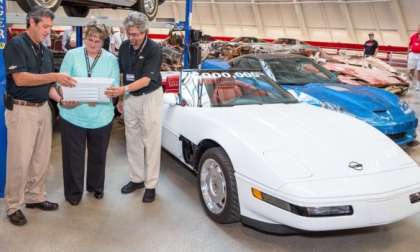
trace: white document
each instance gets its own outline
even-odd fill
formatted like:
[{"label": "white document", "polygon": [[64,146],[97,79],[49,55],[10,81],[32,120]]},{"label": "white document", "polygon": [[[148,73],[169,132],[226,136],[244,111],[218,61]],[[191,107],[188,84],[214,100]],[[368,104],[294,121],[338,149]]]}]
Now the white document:
[{"label": "white document", "polygon": [[112,82],[113,84],[114,79],[110,78],[95,78],[79,77],[75,77],[76,82],[77,82],[75,87],[61,87],[64,101],[68,101],[91,102],[111,102],[110,98],[106,96],[104,92],[107,88],[112,87]]}]

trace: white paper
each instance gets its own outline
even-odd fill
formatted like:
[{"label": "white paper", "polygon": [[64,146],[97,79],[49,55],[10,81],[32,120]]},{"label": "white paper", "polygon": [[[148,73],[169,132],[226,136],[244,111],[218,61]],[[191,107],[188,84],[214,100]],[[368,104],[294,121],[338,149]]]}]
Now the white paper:
[{"label": "white paper", "polygon": [[108,88],[112,86],[114,79],[110,78],[93,78],[79,77],[75,77],[76,82],[77,82],[75,87],[67,87],[61,86],[62,90],[63,100],[66,101],[92,102],[111,102],[110,98],[106,96],[104,92]]}]

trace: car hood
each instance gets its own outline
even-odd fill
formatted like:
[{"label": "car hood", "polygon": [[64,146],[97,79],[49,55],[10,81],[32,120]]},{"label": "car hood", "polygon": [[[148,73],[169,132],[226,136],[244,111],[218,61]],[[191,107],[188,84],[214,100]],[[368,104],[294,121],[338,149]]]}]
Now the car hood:
[{"label": "car hood", "polygon": [[403,110],[401,106],[399,98],[395,95],[389,92],[377,88],[358,86],[354,86],[343,84],[309,84],[305,85],[285,85],[283,86],[299,100],[310,104],[319,106],[323,103],[333,104],[334,106],[338,107],[346,113],[348,113],[373,125],[383,125],[394,124],[398,122],[402,123],[415,120],[415,114],[413,110],[409,109]]},{"label": "car hood", "polygon": [[[388,138],[371,126],[350,116],[301,103],[295,104],[251,105],[243,106],[212,108],[202,115],[208,118],[228,131],[234,138],[238,138],[242,143],[259,155],[265,164],[282,178],[287,180],[302,179],[319,179],[365,175],[375,173],[416,166],[415,162],[401,149]],[[356,169],[355,164],[363,165],[363,170]],[[292,164],[292,167],[286,167],[285,164]]]},{"label": "car hood", "polygon": [[297,85],[284,85],[285,88],[293,92],[293,91],[299,96],[300,93],[304,93],[322,102],[326,102],[337,105],[349,112],[361,111],[367,111],[371,112],[380,111],[389,111],[394,109],[398,104],[398,99],[390,99],[389,95],[378,94],[374,88],[353,86],[342,84],[336,84],[332,83],[328,84],[324,83],[320,84],[314,83],[315,84]]}]

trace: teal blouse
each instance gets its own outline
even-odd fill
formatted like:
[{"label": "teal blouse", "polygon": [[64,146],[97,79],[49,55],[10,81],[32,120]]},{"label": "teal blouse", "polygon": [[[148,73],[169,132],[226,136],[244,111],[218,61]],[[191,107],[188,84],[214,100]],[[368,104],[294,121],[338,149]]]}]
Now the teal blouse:
[{"label": "teal blouse", "polygon": [[[79,127],[91,129],[99,128],[108,125],[113,120],[114,114],[114,107],[111,101],[106,103],[97,103],[96,106],[90,106],[86,103],[82,103],[78,106],[74,108],[65,108],[59,105],[60,116],[67,121]],[[85,58],[84,47],[80,47],[68,51],[65,56],[61,65],[60,72],[65,73],[73,77],[87,77],[88,75],[87,67]],[[117,58],[112,54],[103,49],[101,55],[92,71],[92,77],[97,77],[114,78],[113,86],[119,86],[120,82],[120,73]],[[94,59],[89,59],[91,65]]]}]

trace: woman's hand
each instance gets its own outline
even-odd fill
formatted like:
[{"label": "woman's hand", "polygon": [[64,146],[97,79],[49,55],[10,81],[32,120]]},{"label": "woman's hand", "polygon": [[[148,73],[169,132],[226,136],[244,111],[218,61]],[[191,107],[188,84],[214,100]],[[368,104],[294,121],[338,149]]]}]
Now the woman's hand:
[{"label": "woman's hand", "polygon": [[81,104],[77,101],[66,101],[62,100],[59,102],[61,106],[65,108],[70,109],[74,108],[80,105]]},{"label": "woman's hand", "polygon": [[111,88],[107,88],[106,92],[105,90],[105,95],[107,95],[107,96],[112,98],[117,97],[124,95],[125,91],[125,88],[123,87],[109,87]]}]

